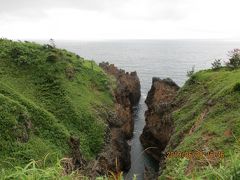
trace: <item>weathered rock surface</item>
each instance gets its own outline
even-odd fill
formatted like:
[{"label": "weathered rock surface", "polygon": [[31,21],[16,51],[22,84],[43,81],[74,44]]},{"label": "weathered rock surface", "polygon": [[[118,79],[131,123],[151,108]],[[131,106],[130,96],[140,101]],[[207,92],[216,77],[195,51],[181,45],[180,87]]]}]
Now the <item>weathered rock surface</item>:
[{"label": "weathered rock surface", "polygon": [[106,73],[115,77],[117,81],[117,86],[114,92],[115,100],[115,107],[114,112],[109,112],[107,121],[109,125],[110,130],[109,137],[109,142],[107,142],[105,147],[102,153],[100,154],[92,167],[93,176],[96,176],[98,174],[108,174],[110,171],[115,173],[129,170],[131,166],[130,150],[130,146],[127,142],[133,135],[134,122],[133,119],[133,106],[137,104],[140,98],[141,93],[140,90],[140,82],[136,72],[129,73],[117,68],[113,65],[108,63],[100,63],[100,67],[102,67]]},{"label": "weathered rock surface", "polygon": [[130,153],[130,147],[127,142],[123,132],[119,128],[115,128],[111,130],[111,140],[110,142],[103,152],[98,157],[96,166],[94,168],[95,171],[100,174],[107,174],[110,172],[108,171],[114,172],[118,172],[125,171],[129,170],[131,166]]},{"label": "weathered rock surface", "polygon": [[158,78],[153,78],[152,82],[152,86],[148,94],[146,101],[145,101],[148,107],[148,109],[145,113],[146,120],[146,124],[143,130],[143,132],[140,138],[142,144],[146,150],[146,154],[147,153],[160,162],[162,156],[162,152],[166,147],[172,133],[173,129],[173,123],[171,113],[174,107],[173,101],[176,95],[179,88],[177,84],[170,79],[164,79],[162,80]]},{"label": "weathered rock surface", "polygon": [[109,74],[114,76],[117,80],[116,96],[117,102],[123,105],[128,105],[128,102],[125,100],[128,99],[132,106],[137,104],[139,101],[141,95],[140,86],[140,82],[136,72],[134,72],[128,73],[121,69],[119,69],[112,64],[110,64],[107,62],[102,62],[104,63],[100,63],[99,66],[104,69],[105,72]]},{"label": "weathered rock surface", "polygon": [[98,65],[103,68],[106,73],[115,77],[117,81],[117,86],[114,93],[115,99],[116,101],[115,106],[116,116],[117,122],[111,123],[112,127],[116,126],[121,128],[127,139],[128,139],[132,138],[133,134],[134,123],[133,120],[133,106],[137,104],[139,101],[141,95],[140,88],[140,82],[136,72],[132,72],[130,73],[126,72],[123,70],[119,69],[112,64],[107,63],[103,62]]}]

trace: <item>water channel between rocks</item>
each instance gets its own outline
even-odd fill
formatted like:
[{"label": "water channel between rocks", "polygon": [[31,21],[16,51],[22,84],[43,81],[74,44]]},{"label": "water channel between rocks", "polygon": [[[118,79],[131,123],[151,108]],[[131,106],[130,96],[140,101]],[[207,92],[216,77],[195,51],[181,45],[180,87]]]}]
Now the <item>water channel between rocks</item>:
[{"label": "water channel between rocks", "polygon": [[147,107],[144,101],[145,101],[146,95],[142,95],[140,100],[138,106],[135,107],[134,112],[134,135],[131,141],[130,140],[131,148],[131,168],[127,174],[126,172],[125,179],[130,180],[132,179],[135,174],[137,176],[137,180],[143,180],[144,178],[144,170],[146,166],[149,169],[153,169],[157,170],[158,168],[158,163],[152,159],[152,158],[145,154],[139,138],[141,134],[145,124],[145,118],[144,114],[147,109]]}]

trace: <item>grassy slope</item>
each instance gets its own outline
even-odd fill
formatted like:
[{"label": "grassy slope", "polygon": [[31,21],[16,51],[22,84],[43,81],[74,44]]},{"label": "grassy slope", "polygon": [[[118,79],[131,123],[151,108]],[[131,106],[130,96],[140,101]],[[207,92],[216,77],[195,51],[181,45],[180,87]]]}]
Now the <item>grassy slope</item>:
[{"label": "grassy slope", "polygon": [[69,154],[68,140],[71,134],[80,138],[81,150],[86,158],[92,158],[99,152],[103,144],[106,125],[101,114],[97,110],[100,106],[108,107],[112,107],[113,101],[109,87],[110,80],[96,64],[93,64],[93,69],[90,61],[85,60],[78,56],[65,50],[58,49],[27,42],[13,42],[8,40],[0,39],[0,139],[0,169],[9,169],[13,166],[21,166],[26,164],[32,159],[38,160],[42,159],[49,153],[47,164],[55,163],[56,157],[62,158]]},{"label": "grassy slope", "polygon": [[[223,69],[217,71],[207,70],[198,72],[186,83],[177,96],[177,102],[181,104],[181,107],[173,113],[175,127],[175,131],[170,141],[171,146],[167,147],[167,152],[172,151],[184,152],[185,151],[203,151],[204,149],[220,151],[224,151],[225,157],[221,164],[223,166],[222,170],[219,166],[213,167],[211,166],[214,162],[207,163],[206,169],[201,160],[194,159],[191,161],[185,159],[177,158],[167,159],[167,168],[161,177],[164,179],[168,176],[180,179],[192,179],[193,177],[201,179],[206,177],[210,179],[228,179],[233,173],[232,169],[237,163],[240,170],[239,161],[235,161],[239,156],[239,151],[240,125],[240,89],[238,83],[240,83],[240,70],[235,70],[231,71],[223,68]],[[194,131],[189,134],[190,130],[194,125],[196,126]],[[195,173],[186,173],[190,169]],[[232,131],[233,135],[231,133],[225,134]]]}]

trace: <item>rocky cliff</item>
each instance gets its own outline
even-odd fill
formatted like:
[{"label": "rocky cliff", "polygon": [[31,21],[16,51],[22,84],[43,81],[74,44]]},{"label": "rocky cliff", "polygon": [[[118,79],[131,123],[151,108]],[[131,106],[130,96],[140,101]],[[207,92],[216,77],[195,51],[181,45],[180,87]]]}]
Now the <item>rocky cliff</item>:
[{"label": "rocky cliff", "polygon": [[128,100],[131,104],[133,106],[137,104],[139,100],[141,95],[140,86],[140,82],[138,77],[136,71],[130,73],[118,68],[113,64],[109,64],[108,62],[104,62],[99,64],[100,67],[103,68],[106,73],[114,76],[117,80],[117,86],[115,94],[118,103],[123,104],[127,104],[128,106],[128,103],[123,102],[123,100],[128,99]]},{"label": "rocky cliff", "polygon": [[193,175],[197,179],[226,179],[234,178],[239,180],[239,173],[235,173],[240,169],[239,162],[239,141],[235,138],[240,136],[239,125],[240,89],[239,80],[240,70],[233,71],[227,68],[223,68],[218,70],[206,70],[195,73],[185,84],[181,89],[169,79],[165,80],[154,78],[151,90],[149,91],[146,103],[148,107],[146,114],[146,124],[141,137],[141,141],[144,147],[150,149],[146,152],[160,162],[159,176],[158,179],[192,179]]},{"label": "rocky cliff", "polygon": [[134,122],[133,119],[133,106],[137,104],[140,98],[140,82],[136,72],[127,73],[123,70],[119,69],[113,65],[108,63],[100,63],[100,67],[108,74],[114,76],[116,80],[116,87],[114,91],[115,102],[115,106],[114,113],[109,113],[108,121],[110,130],[110,139],[106,146],[104,150],[99,156],[93,168],[96,173],[103,174],[109,173],[109,171],[116,172],[125,171],[129,170],[131,166],[130,155],[130,147],[127,142],[133,135]]},{"label": "rocky cliff", "polygon": [[173,123],[171,113],[174,107],[173,101],[176,95],[179,88],[177,84],[170,79],[164,79],[162,80],[158,78],[153,78],[152,82],[152,86],[148,94],[146,101],[145,101],[148,107],[148,109],[145,113],[146,120],[146,124],[143,130],[143,132],[140,138],[142,144],[146,150],[146,152],[154,158],[159,161],[161,158],[161,153],[165,148],[170,138],[171,134],[173,130]]},{"label": "rocky cliff", "polygon": [[116,87],[114,91],[115,101],[116,99],[115,104],[116,118],[112,118],[109,122],[110,126],[114,127],[121,128],[121,129],[126,137],[126,139],[128,139],[132,138],[133,134],[134,123],[133,120],[133,106],[137,104],[139,100],[141,95],[140,88],[140,82],[136,72],[134,72],[128,73],[121,69],[119,69],[112,64],[106,63],[103,62],[98,65],[103,68],[106,73],[112,75],[116,78]]}]

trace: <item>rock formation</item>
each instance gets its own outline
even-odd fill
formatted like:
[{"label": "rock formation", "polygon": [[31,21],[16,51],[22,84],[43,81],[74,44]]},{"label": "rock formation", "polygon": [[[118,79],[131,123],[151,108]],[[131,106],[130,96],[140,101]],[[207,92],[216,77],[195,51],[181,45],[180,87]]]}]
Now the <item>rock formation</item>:
[{"label": "rock formation", "polygon": [[162,152],[165,148],[169,140],[173,130],[173,124],[171,114],[173,110],[174,106],[173,101],[176,95],[179,88],[177,84],[170,79],[164,79],[162,80],[158,78],[153,78],[152,82],[152,86],[148,94],[146,101],[145,101],[148,107],[148,109],[145,113],[146,120],[146,124],[143,130],[143,132],[140,138],[142,144],[146,150],[147,153],[160,162]]},{"label": "rock formation", "polygon": [[131,166],[130,153],[130,147],[126,140],[132,139],[133,133],[134,124],[133,117],[133,106],[137,105],[141,95],[140,88],[140,82],[136,72],[129,73],[117,68],[113,65],[108,63],[100,63],[100,67],[108,74],[114,76],[116,79],[116,83],[117,87],[114,91],[115,103],[115,108],[114,113],[110,112],[108,114],[109,116],[107,120],[109,125],[110,131],[109,135],[110,139],[102,153],[98,156],[97,160],[93,166],[93,172],[100,174],[106,174],[110,171],[117,173],[121,171],[125,171],[129,170]]},{"label": "rock formation", "polygon": [[132,138],[133,134],[134,123],[133,118],[133,106],[137,104],[139,101],[141,95],[140,88],[140,82],[136,72],[132,72],[130,73],[126,72],[123,70],[119,69],[112,64],[102,62],[99,65],[104,71],[110,75],[112,75],[116,78],[117,82],[117,86],[114,93],[115,99],[116,101],[115,106],[116,116],[117,122],[111,123],[114,127],[120,127],[122,130],[127,139],[128,139]]},{"label": "rock formation", "polygon": [[129,73],[121,69],[119,69],[112,64],[110,64],[108,62],[104,62],[99,64],[99,66],[108,74],[112,75],[117,79],[116,98],[118,103],[127,105],[129,104],[123,101],[124,100],[128,99],[132,106],[136,105],[139,101],[141,95],[140,86],[140,82],[138,77],[136,71]]}]

